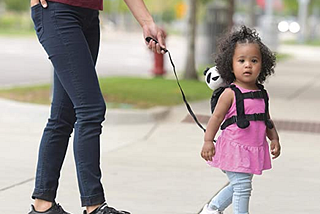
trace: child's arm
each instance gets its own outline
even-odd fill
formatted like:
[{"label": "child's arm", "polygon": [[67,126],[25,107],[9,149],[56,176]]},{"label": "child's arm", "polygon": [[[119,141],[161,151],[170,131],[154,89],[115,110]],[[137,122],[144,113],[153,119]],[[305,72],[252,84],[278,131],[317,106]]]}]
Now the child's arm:
[{"label": "child's arm", "polygon": [[[272,121],[273,127],[272,129],[268,129],[267,127],[267,136],[271,142],[270,146],[271,152],[272,156],[273,155],[272,159],[274,159],[280,156],[281,150],[281,146],[279,140],[279,136],[275,127],[275,126],[274,122],[270,119],[271,123]],[[270,114],[269,117],[270,118]]]},{"label": "child's arm", "polygon": [[211,117],[208,122],[204,138],[204,142],[201,153],[202,158],[206,160],[207,161],[211,161],[215,153],[215,148],[213,142],[213,141],[218,130],[225,116],[232,104],[233,100],[233,91],[229,89],[226,89],[221,95],[218,100],[217,104],[213,113]]}]

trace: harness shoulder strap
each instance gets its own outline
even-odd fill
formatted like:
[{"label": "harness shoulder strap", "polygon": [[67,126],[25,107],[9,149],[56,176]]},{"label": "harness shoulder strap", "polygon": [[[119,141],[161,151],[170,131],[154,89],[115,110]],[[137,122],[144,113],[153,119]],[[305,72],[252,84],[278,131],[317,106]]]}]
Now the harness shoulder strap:
[{"label": "harness shoulder strap", "polygon": [[274,127],[269,117],[268,118],[269,112],[269,100],[267,92],[264,88],[263,86],[264,85],[258,84],[259,89],[260,88],[263,95],[263,98],[265,102],[265,109],[264,120],[267,127],[267,128],[272,129]]},{"label": "harness shoulder strap", "polygon": [[222,93],[223,93],[225,89],[230,87],[228,84],[227,86],[223,86],[216,89],[214,91],[211,97],[210,102],[211,109],[211,113],[213,113],[216,106],[219,98]]},{"label": "harness shoulder strap", "polygon": [[250,124],[249,120],[247,120],[245,116],[244,99],[243,93],[241,92],[239,88],[238,89],[235,85],[231,85],[230,88],[234,91],[236,100],[236,112],[237,110],[236,122],[238,127],[243,129],[248,127]]}]

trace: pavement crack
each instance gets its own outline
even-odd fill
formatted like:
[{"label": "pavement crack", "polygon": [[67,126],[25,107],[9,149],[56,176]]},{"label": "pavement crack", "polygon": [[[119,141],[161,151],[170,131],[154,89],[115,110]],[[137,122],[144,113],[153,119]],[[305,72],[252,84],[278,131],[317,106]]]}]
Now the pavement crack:
[{"label": "pavement crack", "polygon": [[301,87],[300,87],[293,92],[292,94],[287,97],[288,100],[292,100],[296,98],[303,93],[311,88],[312,88],[313,85],[316,84],[318,79],[319,79],[320,75],[316,75],[314,78],[305,84]]},{"label": "pavement crack", "polygon": [[159,125],[159,123],[155,123],[151,129],[150,128],[149,132],[141,139],[145,141],[149,139],[158,127]]},{"label": "pavement crack", "polygon": [[13,188],[27,183],[35,180],[35,177],[31,177],[33,178],[30,178],[21,182],[8,186],[1,189],[0,188],[0,192],[4,192],[5,191]]}]

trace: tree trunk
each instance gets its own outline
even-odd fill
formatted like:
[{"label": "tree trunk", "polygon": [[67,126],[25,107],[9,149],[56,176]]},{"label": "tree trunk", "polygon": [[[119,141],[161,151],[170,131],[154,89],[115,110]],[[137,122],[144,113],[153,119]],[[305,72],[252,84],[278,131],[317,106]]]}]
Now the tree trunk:
[{"label": "tree trunk", "polygon": [[233,20],[233,16],[235,11],[235,0],[228,0],[229,2],[228,14],[229,14],[231,15],[227,17],[229,17],[228,20],[228,30],[229,32],[232,28],[234,24]]},{"label": "tree trunk", "polygon": [[196,68],[195,63],[195,46],[196,28],[196,24],[197,4],[197,0],[189,0],[188,20],[187,33],[187,53],[186,64],[185,68],[184,79],[198,79],[197,76]]}]

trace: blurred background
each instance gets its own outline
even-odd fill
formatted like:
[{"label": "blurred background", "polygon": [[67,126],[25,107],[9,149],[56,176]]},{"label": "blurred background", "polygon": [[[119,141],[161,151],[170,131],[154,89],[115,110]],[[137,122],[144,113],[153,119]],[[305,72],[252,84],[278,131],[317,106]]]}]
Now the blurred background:
[{"label": "blurred background", "polygon": [[[300,47],[320,46],[320,0],[174,0],[166,1],[144,0],[158,25],[162,27],[166,33],[167,47],[171,52],[181,79],[198,80],[203,80],[203,72],[206,67],[214,66],[214,55],[216,51],[217,40],[231,29],[244,25],[255,28],[261,36],[263,41],[273,51],[277,53],[278,60],[284,60],[292,58],[292,47],[296,47],[293,52],[301,54]],[[97,67],[97,71],[100,77],[122,76],[139,77],[162,77],[173,78],[172,68],[167,56],[161,56],[153,55],[145,46],[140,27],[122,0],[104,0],[104,9],[100,15],[102,32],[101,47]],[[0,88],[10,87],[18,85],[45,84],[51,83],[53,69],[42,48],[38,43],[30,16],[29,0],[0,0],[0,71],[2,75],[0,79]]]},{"label": "blurred background", "polygon": [[[196,70],[205,66],[212,64],[212,55],[215,51],[217,37],[221,36],[225,32],[233,27],[244,24],[257,29],[264,41],[272,50],[277,51],[280,44],[297,44],[320,45],[319,35],[320,31],[319,17],[320,17],[320,0],[178,0],[164,1],[144,0],[157,23],[161,25],[166,32],[169,38],[172,36],[180,36],[186,39],[187,53],[184,57],[186,58],[185,63],[182,63],[180,69],[184,70],[184,78],[197,78],[196,74]],[[33,26],[30,16],[29,1],[23,0],[0,0],[0,35],[13,36],[20,35],[20,37],[34,35]],[[127,8],[124,2],[120,0],[104,0],[104,10],[101,14],[102,29],[106,32],[105,37],[116,32],[122,32],[129,33],[140,32],[140,28]],[[197,59],[197,53],[202,54],[201,58]]]}]

